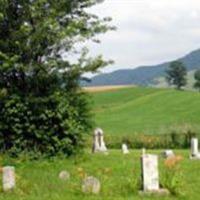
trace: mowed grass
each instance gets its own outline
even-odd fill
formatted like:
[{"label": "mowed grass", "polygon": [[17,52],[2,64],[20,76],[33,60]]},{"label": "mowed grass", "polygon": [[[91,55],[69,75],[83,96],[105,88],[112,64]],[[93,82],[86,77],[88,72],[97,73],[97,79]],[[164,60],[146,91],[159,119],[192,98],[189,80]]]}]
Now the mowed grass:
[{"label": "mowed grass", "polygon": [[104,129],[105,133],[112,136],[117,135],[125,136],[133,134],[158,134],[167,133],[171,127],[176,126],[190,125],[197,128],[199,131],[200,109],[200,93],[196,92],[188,91],[179,91],[171,89],[159,89],[151,88],[133,87],[131,88],[126,88],[113,91],[98,92],[91,94],[93,101],[93,111],[96,125]]},{"label": "mowed grass", "polygon": [[[123,155],[120,150],[110,150],[109,155],[97,154],[92,154],[88,151],[84,156],[75,158],[62,159],[57,158],[53,160],[45,160],[33,161],[4,159],[3,164],[11,164],[16,167],[17,179],[17,187],[13,192],[5,193],[0,192],[0,200],[79,200],[137,200],[141,199],[154,200],[170,200],[174,199],[181,200],[195,200],[199,199],[200,178],[200,161],[189,160],[189,150],[179,150],[175,151],[177,155],[181,155],[183,159],[179,165],[179,172],[181,171],[183,175],[180,181],[179,185],[181,185],[181,195],[176,196],[172,195],[163,197],[155,196],[141,196],[137,193],[140,189],[139,185],[135,186],[138,180],[141,184],[141,171],[140,160],[141,152],[138,150],[131,150],[130,155]],[[81,191],[81,183],[83,178],[86,174],[97,177],[101,182],[102,187],[99,195],[95,195],[83,194]],[[63,181],[58,178],[58,175],[61,170],[67,170],[71,175],[70,181]],[[164,159],[160,157],[159,159],[160,175],[160,183],[163,184],[162,180],[164,173],[163,167]],[[160,154],[162,151],[148,151],[148,153],[153,153]]]}]

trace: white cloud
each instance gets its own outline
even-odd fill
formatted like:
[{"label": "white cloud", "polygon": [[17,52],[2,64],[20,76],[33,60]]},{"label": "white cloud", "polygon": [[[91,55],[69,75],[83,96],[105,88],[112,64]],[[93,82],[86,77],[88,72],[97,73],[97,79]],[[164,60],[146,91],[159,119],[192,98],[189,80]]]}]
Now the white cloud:
[{"label": "white cloud", "polygon": [[112,23],[118,27],[118,31],[108,33],[100,37],[103,42],[99,45],[90,45],[91,52],[93,55],[102,54],[107,58],[115,59],[115,64],[103,71],[110,71],[121,68],[137,67],[139,65],[149,65],[175,59],[195,49],[200,48],[200,0],[105,0],[105,2],[90,9],[90,12],[97,14],[101,17],[110,16],[114,19]]}]

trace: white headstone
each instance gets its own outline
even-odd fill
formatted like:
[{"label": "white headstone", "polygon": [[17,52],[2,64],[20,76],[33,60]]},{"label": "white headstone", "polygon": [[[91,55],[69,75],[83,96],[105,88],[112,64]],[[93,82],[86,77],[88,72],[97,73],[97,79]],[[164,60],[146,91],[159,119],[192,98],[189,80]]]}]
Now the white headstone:
[{"label": "white headstone", "polygon": [[3,191],[6,191],[4,192],[11,190],[15,188],[15,168],[11,166],[10,166],[3,167],[3,171],[2,169],[3,175],[2,179],[3,185]]},{"label": "white headstone", "polygon": [[99,135],[98,130],[97,128],[94,132],[93,141],[93,152],[98,152],[100,150],[99,139]]},{"label": "white headstone", "polygon": [[129,152],[128,148],[126,144],[122,144],[122,150],[123,154],[129,154]]},{"label": "white headstone", "polygon": [[143,190],[146,192],[150,191],[154,191],[159,190],[159,181],[158,164],[158,156],[156,155],[146,154],[142,156],[142,170],[143,186]]},{"label": "white headstone", "polygon": [[94,132],[93,143],[93,150],[94,154],[96,152],[105,152],[106,154],[107,150],[106,145],[105,146],[103,135],[103,130],[100,128],[96,128]]},{"label": "white headstone", "polygon": [[102,152],[106,152],[107,150],[107,149],[104,142],[103,132],[102,130],[99,134],[100,142],[100,151]]},{"label": "white headstone", "polygon": [[175,156],[174,152],[172,151],[174,150],[167,149],[169,150],[165,150],[163,153],[164,158],[167,158]]},{"label": "white headstone", "polygon": [[98,194],[100,191],[101,186],[100,182],[97,178],[90,176],[88,177],[83,180],[82,187],[82,191],[85,193],[89,193]]},{"label": "white headstone", "polygon": [[190,158],[193,159],[200,159],[200,154],[198,148],[198,139],[196,138],[192,138],[191,141],[191,154]]},{"label": "white headstone", "polygon": [[193,156],[197,156],[199,154],[198,147],[198,139],[196,138],[192,138],[191,141],[191,155]]}]

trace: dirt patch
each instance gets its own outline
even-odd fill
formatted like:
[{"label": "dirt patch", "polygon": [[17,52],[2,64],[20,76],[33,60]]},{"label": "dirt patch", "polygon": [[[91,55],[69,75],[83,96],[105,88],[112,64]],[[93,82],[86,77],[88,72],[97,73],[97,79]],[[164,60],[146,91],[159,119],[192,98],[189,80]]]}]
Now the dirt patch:
[{"label": "dirt patch", "polygon": [[116,86],[97,86],[87,87],[83,87],[84,90],[91,93],[96,92],[97,92],[112,91],[124,88],[126,88],[135,87],[132,85],[120,85]]}]

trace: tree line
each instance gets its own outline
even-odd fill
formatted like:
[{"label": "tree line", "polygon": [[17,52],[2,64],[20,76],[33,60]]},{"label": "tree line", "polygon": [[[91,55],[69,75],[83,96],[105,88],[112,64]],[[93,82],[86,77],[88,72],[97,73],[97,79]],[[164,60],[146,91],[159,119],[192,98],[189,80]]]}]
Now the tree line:
[{"label": "tree line", "polygon": [[[187,81],[187,70],[185,65],[180,61],[175,61],[171,62],[167,70],[166,71],[166,75],[165,77],[167,82],[170,86],[174,86],[177,88],[175,89],[181,90],[185,85],[186,87]],[[195,71],[194,76],[195,82],[193,86],[196,89],[200,91],[200,69],[199,69]]]}]

